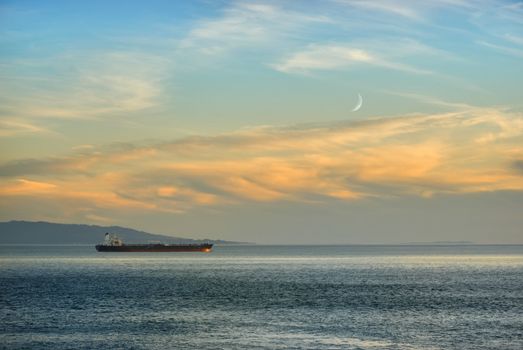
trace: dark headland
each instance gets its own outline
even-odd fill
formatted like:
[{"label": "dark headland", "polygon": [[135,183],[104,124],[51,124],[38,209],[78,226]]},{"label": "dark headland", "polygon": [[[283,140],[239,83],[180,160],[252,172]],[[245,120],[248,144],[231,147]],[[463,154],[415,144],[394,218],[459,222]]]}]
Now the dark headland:
[{"label": "dark headland", "polygon": [[241,244],[246,244],[242,242],[219,240],[203,239],[201,240],[171,236],[159,234],[154,234],[146,232],[118,226],[105,226],[78,224],[64,224],[45,222],[13,221],[7,222],[0,222],[0,244],[96,244],[102,241],[106,232],[114,233],[121,237],[125,243],[146,243],[151,242],[174,243],[196,243],[209,242],[216,245]]}]

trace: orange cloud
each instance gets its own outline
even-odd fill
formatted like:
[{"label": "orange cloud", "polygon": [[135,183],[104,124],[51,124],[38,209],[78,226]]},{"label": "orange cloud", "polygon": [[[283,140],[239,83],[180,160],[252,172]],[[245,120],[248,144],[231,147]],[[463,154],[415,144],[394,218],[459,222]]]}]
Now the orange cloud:
[{"label": "orange cloud", "polygon": [[436,143],[421,143],[417,144],[397,145],[389,145],[363,149],[354,156],[356,160],[356,166],[358,170],[358,175],[363,181],[382,182],[380,181],[389,182],[393,181],[406,182],[423,178],[429,175],[444,159],[444,146]]},{"label": "orange cloud", "polygon": [[43,182],[34,181],[23,179],[17,179],[7,184],[0,187],[0,195],[6,196],[21,195],[36,195],[50,193],[54,191],[58,187],[54,184]]},{"label": "orange cloud", "polygon": [[[523,119],[521,115],[500,110],[473,109],[444,114],[412,116],[278,128],[256,128],[210,137],[192,137],[167,143],[84,149],[65,158],[42,160],[23,160],[0,165],[0,172],[8,181],[0,190],[2,196],[42,196],[54,200],[77,200],[92,208],[120,208],[124,210],[145,210],[181,213],[198,206],[215,206],[237,204],[247,201],[273,202],[282,201],[318,202],[324,200],[356,200],[366,197],[417,195],[428,198],[441,193],[463,193],[504,190],[523,191],[523,177],[519,168],[513,166],[523,158]],[[88,215],[101,215],[89,211]]]}]

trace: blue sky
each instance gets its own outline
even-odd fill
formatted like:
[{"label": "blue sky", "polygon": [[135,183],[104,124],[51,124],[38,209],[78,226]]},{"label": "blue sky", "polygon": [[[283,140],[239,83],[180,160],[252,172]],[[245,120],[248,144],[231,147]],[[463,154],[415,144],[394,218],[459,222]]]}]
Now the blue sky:
[{"label": "blue sky", "polygon": [[[317,228],[308,230],[297,222],[324,222],[324,217],[332,217],[324,239],[331,242],[386,242],[438,240],[453,238],[487,242],[521,242],[522,220],[508,208],[521,207],[523,144],[522,98],[523,64],[523,2],[450,0],[415,2],[398,0],[340,1],[161,1],[136,2],[114,1],[4,1],[0,3],[0,132],[1,218],[125,225],[168,234],[217,235],[222,238],[274,243],[298,240],[313,244]],[[412,217],[415,211],[432,224],[424,232]],[[457,216],[446,210],[446,205],[456,209],[465,203],[472,209]],[[379,211],[387,221],[364,232]],[[501,221],[506,228],[499,237],[490,235]],[[364,97],[362,109],[352,112],[360,94]],[[482,220],[470,229],[464,224],[479,216]],[[272,237],[262,232],[282,232]],[[245,219],[234,217],[241,210]]]}]

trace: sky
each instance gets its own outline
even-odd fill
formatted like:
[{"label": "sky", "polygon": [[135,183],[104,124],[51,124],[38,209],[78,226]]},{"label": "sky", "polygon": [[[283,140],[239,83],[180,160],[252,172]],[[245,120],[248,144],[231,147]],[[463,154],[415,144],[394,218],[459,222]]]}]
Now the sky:
[{"label": "sky", "polygon": [[[1,1],[0,9],[0,219],[117,225],[175,236],[234,240],[270,244],[384,244],[443,241],[469,241],[479,243],[523,243],[523,1],[467,0],[177,1]],[[360,95],[364,102],[357,110]]]}]

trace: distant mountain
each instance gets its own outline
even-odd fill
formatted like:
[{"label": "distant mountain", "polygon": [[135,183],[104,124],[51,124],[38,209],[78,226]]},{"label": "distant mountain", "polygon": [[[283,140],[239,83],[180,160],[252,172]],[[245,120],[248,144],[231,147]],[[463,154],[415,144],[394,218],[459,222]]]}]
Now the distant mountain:
[{"label": "distant mountain", "polygon": [[218,240],[197,240],[149,233],[119,226],[105,226],[74,224],[63,224],[44,222],[10,221],[8,222],[0,222],[0,244],[95,244],[103,241],[106,232],[114,233],[121,237],[125,243],[146,243],[151,242],[174,243],[196,243],[207,241],[216,244],[241,244],[237,242]]},{"label": "distant mountain", "polygon": [[412,245],[472,245],[477,243],[470,241],[459,240],[461,241],[433,241],[423,242],[425,241],[417,242],[409,242],[403,244]]}]

